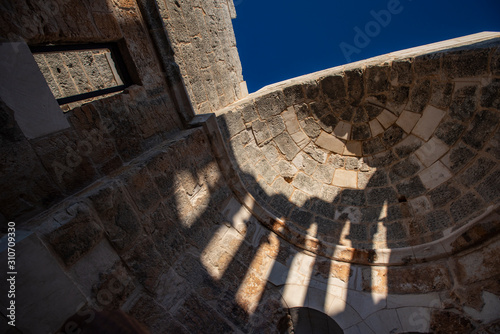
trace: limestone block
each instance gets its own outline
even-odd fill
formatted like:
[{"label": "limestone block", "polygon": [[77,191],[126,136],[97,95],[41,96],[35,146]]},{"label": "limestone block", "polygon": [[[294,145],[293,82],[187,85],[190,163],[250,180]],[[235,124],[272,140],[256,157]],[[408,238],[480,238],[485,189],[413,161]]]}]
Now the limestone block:
[{"label": "limestone block", "polygon": [[451,173],[440,161],[434,162],[434,164],[420,172],[419,175],[420,178],[425,187],[430,190],[435,188],[452,177]]},{"label": "limestone block", "polygon": [[436,108],[432,106],[428,106],[424,111],[422,116],[413,129],[412,133],[426,141],[429,139],[439,125],[443,117],[445,116],[446,112],[440,109]]},{"label": "limestone block", "polygon": [[413,128],[416,124],[420,118],[421,116],[420,114],[411,112],[406,110],[404,110],[402,114],[401,114],[396,122],[396,124],[402,128],[406,133],[410,133]]},{"label": "limestone block", "polygon": [[292,160],[295,156],[300,150],[300,149],[295,143],[288,133],[289,132],[283,132],[274,139],[277,145],[281,152],[285,155],[287,160]]},{"label": "limestone block", "polygon": [[257,121],[252,122],[252,128],[256,142],[259,146],[260,145],[271,138],[271,134],[268,127],[267,122],[263,122],[259,120],[255,120]]},{"label": "limestone block", "polygon": [[320,183],[309,176],[302,172],[299,172],[292,182],[292,185],[310,195],[316,196],[319,192],[321,189],[321,185]]},{"label": "limestone block", "polygon": [[384,130],[382,126],[378,120],[376,119],[374,119],[369,122],[369,124],[372,136],[374,137],[379,135],[379,134],[383,133]]},{"label": "limestone block", "polygon": [[427,167],[431,165],[445,154],[449,149],[448,145],[447,145],[436,137],[434,135],[428,142],[423,145],[417,150],[416,149],[415,154],[423,164]]},{"label": "limestone block", "polygon": [[402,327],[402,331],[406,333],[428,333],[430,329],[431,308],[427,307],[403,307],[396,310]]},{"label": "limestone block", "polygon": [[322,132],[316,140],[316,144],[321,147],[325,149],[335,153],[341,154],[343,153],[345,148],[345,144],[340,140],[336,137],[329,134],[325,132]]},{"label": "limestone block", "polygon": [[357,186],[357,174],[359,174],[355,171],[350,171],[338,169],[335,171],[332,184],[339,187],[352,188],[356,188]]},{"label": "limestone block", "polygon": [[336,137],[347,140],[350,139],[351,129],[352,128],[351,124],[343,121],[339,122],[335,128],[334,127],[333,133]]},{"label": "limestone block", "polygon": [[377,116],[376,120],[386,129],[390,127],[392,124],[396,122],[398,118],[394,114],[389,111],[385,109],[384,109],[379,116]]},{"label": "limestone block", "polygon": [[298,169],[304,171],[306,174],[311,175],[314,171],[318,163],[313,159],[306,154],[302,152],[301,151],[292,161],[292,162],[297,168]]}]

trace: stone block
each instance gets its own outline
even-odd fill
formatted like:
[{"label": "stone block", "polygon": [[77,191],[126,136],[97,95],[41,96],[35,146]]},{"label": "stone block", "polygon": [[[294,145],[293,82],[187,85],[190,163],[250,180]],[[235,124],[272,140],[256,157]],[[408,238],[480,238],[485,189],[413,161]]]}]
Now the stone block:
[{"label": "stone block", "polygon": [[243,121],[241,111],[228,111],[230,112],[220,115],[217,117],[219,125],[223,133],[228,139],[231,138],[245,129],[245,125]]},{"label": "stone block", "polygon": [[291,161],[297,168],[298,169],[304,171],[306,174],[311,175],[314,171],[318,163],[313,159],[306,154],[302,152],[298,154],[297,154],[295,158]]},{"label": "stone block", "polygon": [[347,140],[350,138],[351,130],[352,127],[351,124],[341,121],[336,126],[333,131],[333,133],[336,137]]},{"label": "stone block", "polygon": [[424,168],[423,164],[413,155],[408,158],[400,161],[393,165],[390,171],[390,178],[393,183],[397,182],[400,180],[414,176],[417,173]]},{"label": "stone block", "polygon": [[280,160],[275,166],[280,174],[283,178],[291,180],[295,175],[298,171],[297,169],[294,165],[289,162],[284,160]]},{"label": "stone block", "polygon": [[[310,116],[310,110],[308,104],[304,103],[300,104],[298,104],[293,106],[296,111],[296,114],[299,121],[304,119]],[[311,104],[315,104],[314,102]]]},{"label": "stone block", "polygon": [[255,107],[254,103],[247,103],[241,110],[241,114],[245,123],[248,123],[258,119],[258,115],[255,109]]},{"label": "stone block", "polygon": [[290,201],[297,206],[300,207],[304,206],[311,198],[311,196],[297,189],[293,192],[291,199],[290,197]]},{"label": "stone block", "polygon": [[297,84],[295,85],[286,87],[283,89],[283,93],[285,98],[285,102],[287,106],[291,106],[300,102],[304,99],[304,93],[301,84]]},{"label": "stone block", "polygon": [[477,93],[478,87],[474,84],[475,85],[456,86],[453,95],[452,101],[449,109],[451,117],[457,120],[462,121],[466,121],[470,119],[474,114],[477,108]]},{"label": "stone block", "polygon": [[410,90],[410,94],[409,103],[406,108],[412,112],[421,113],[427,105],[430,99],[432,92],[431,85],[429,80],[423,79],[425,80],[417,80]]},{"label": "stone block", "polygon": [[321,127],[318,124],[312,117],[308,117],[301,121],[300,124],[304,132],[311,138],[315,138],[319,135],[321,131]]},{"label": "stone block", "polygon": [[321,185],[320,183],[304,173],[300,172],[295,176],[295,177],[292,183],[293,186],[303,191],[308,194],[313,196],[317,196],[321,190]]},{"label": "stone block", "polygon": [[325,163],[326,160],[328,155],[328,152],[320,148],[316,145],[312,143],[308,144],[303,150],[305,152],[310,155],[313,159],[317,161],[321,164]]},{"label": "stone block", "polygon": [[273,183],[272,186],[276,193],[284,195],[284,197],[289,198],[291,197],[294,190],[294,187],[289,183],[285,181],[282,177],[278,177]]},{"label": "stone block", "polygon": [[377,119],[374,119],[369,122],[369,123],[371,134],[374,137],[384,132],[384,129]]},{"label": "stone block", "polygon": [[442,82],[438,81],[432,83],[432,94],[429,103],[441,109],[446,109],[450,106],[454,85],[450,82]]},{"label": "stone block", "polygon": [[268,120],[272,117],[280,114],[286,107],[283,94],[281,91],[277,91],[266,94],[255,101],[256,109],[260,116],[264,120]]},{"label": "stone block", "polygon": [[[152,179],[147,169],[138,167],[126,172],[121,177],[129,194],[141,212],[146,212],[160,200],[160,196],[155,184]],[[190,173],[186,173],[188,176],[181,180],[188,194],[193,195],[194,190],[198,184],[192,177]]]},{"label": "stone block", "polygon": [[438,208],[442,207],[446,205],[456,198],[461,195],[461,191],[457,187],[450,183],[444,183],[434,189],[428,193],[434,208]]},{"label": "stone block", "polygon": [[427,189],[431,190],[438,186],[452,177],[452,174],[439,160],[432,165],[422,171],[418,174],[422,182]]},{"label": "stone block", "polygon": [[450,311],[442,310],[434,310],[431,314],[430,323],[430,329],[432,333],[440,334],[451,333],[466,333],[471,332],[476,328],[469,319],[459,314]]},{"label": "stone block", "polygon": [[98,220],[86,205],[80,204],[76,209],[76,214],[70,220],[60,227],[48,234],[47,237],[49,243],[65,264],[68,267],[72,265],[82,257],[93,249],[101,239],[103,235],[103,230],[97,222]]},{"label": "stone block", "polygon": [[409,203],[412,209],[414,216],[421,216],[430,211],[432,207],[427,197],[425,196],[420,196],[418,197],[410,200]]},{"label": "stone block", "polygon": [[295,143],[288,133],[289,132],[283,132],[274,139],[274,140],[276,144],[280,150],[286,157],[286,159],[291,161],[296,155],[300,150],[300,149]]},{"label": "stone block", "polygon": [[108,239],[113,246],[120,252],[131,247],[142,230],[139,218],[132,206],[127,199],[123,189],[115,183],[109,183],[89,193],[88,197],[99,217],[102,223]]},{"label": "stone block", "polygon": [[280,115],[277,115],[268,120],[267,124],[273,138],[282,133],[286,128],[282,118]]},{"label": "stone block", "polygon": [[414,69],[416,74],[423,77],[425,76],[436,75],[439,73],[440,67],[441,53],[432,53],[434,54],[429,54],[418,56],[414,58]]},{"label": "stone block", "polygon": [[336,169],[334,175],[332,184],[335,186],[346,188],[357,188],[357,174],[359,174],[355,171],[349,171],[340,169]]},{"label": "stone block", "polygon": [[364,206],[366,201],[365,192],[362,190],[348,189],[344,189],[341,194],[340,203],[340,204],[344,205],[353,206]]},{"label": "stone block", "polygon": [[398,126],[394,124],[392,126],[387,129],[384,133],[382,137],[382,140],[386,147],[391,148],[403,139],[406,135],[402,129]]},{"label": "stone block", "polygon": [[491,134],[492,134],[500,121],[500,116],[498,112],[487,110],[480,110],[476,115],[471,122],[472,128],[468,131],[467,131],[463,137],[463,141],[467,144],[473,148],[477,149],[481,149],[486,143]]},{"label": "stone block", "polygon": [[473,50],[463,50],[444,54],[442,68],[444,74],[452,78],[477,77],[486,74],[488,70],[488,64],[489,50],[485,49],[477,49]]},{"label": "stone block", "polygon": [[347,141],[346,144],[343,154],[343,155],[348,156],[358,156],[358,157],[362,155],[362,142],[360,141]]},{"label": "stone block", "polygon": [[391,187],[386,187],[384,188],[371,188],[367,189],[367,204],[375,206],[384,205],[392,203],[398,203],[398,197],[396,191]]},{"label": "stone block", "polygon": [[433,136],[430,140],[415,151],[415,154],[423,164],[427,167],[431,165],[447,152],[448,152],[449,148],[445,143]]},{"label": "stone block", "polygon": [[345,144],[340,140],[338,138],[327,133],[322,131],[321,133],[316,140],[315,144],[321,147],[334,153],[342,154],[344,152]]},{"label": "stone block", "polygon": [[337,101],[346,97],[346,90],[344,81],[344,77],[339,75],[333,75],[331,76],[325,77],[319,80],[320,87],[324,95],[328,98],[334,101]]},{"label": "stone block", "polygon": [[411,111],[404,110],[401,115],[397,118],[396,124],[403,129],[406,133],[410,133],[413,128],[417,123],[421,116],[420,114],[411,112]]},{"label": "stone block", "polygon": [[413,77],[411,69],[412,65],[411,61],[405,59],[403,60],[394,60],[391,65],[391,74],[390,78],[392,86],[409,85],[412,83]]},{"label": "stone block", "polygon": [[485,157],[482,157],[477,160],[467,169],[459,176],[457,178],[458,181],[468,188],[469,188],[483,179],[495,166],[495,162]]},{"label": "stone block", "polygon": [[323,183],[330,184],[332,181],[335,168],[329,164],[319,164],[314,172],[313,177],[319,181]]},{"label": "stone block", "polygon": [[387,289],[393,294],[419,294],[445,290],[451,287],[451,280],[448,268],[444,267],[441,263],[436,263],[434,264],[427,264],[410,266],[396,267],[390,267],[387,271]]},{"label": "stone block", "polygon": [[272,184],[274,180],[278,174],[272,167],[266,159],[264,159],[255,165],[255,169],[260,176],[269,184]]},{"label": "stone block", "polygon": [[368,156],[366,155],[371,155],[379,153],[387,149],[385,147],[382,143],[381,139],[377,137],[362,142],[362,147],[363,155]]},{"label": "stone block", "polygon": [[257,120],[252,122],[252,128],[255,139],[257,144],[260,145],[267,141],[267,140],[271,139],[271,134],[268,127],[267,122],[259,121],[261,120]]},{"label": "stone block", "polygon": [[436,129],[439,125],[443,117],[445,116],[446,112],[442,110],[436,108],[432,106],[428,106],[423,112],[422,116],[413,129],[411,133],[421,138],[426,141],[430,138]]},{"label": "stone block", "polygon": [[452,120],[446,121],[441,123],[435,132],[435,136],[450,146],[454,144],[460,137],[466,127],[461,123],[457,121]]},{"label": "stone block", "polygon": [[500,111],[500,80],[494,79],[490,84],[486,86],[481,89],[481,94],[480,101],[481,107],[488,108],[494,108]]},{"label": "stone block", "polygon": [[450,212],[455,223],[457,223],[468,217],[475,212],[479,211],[483,207],[483,203],[482,199],[473,192],[469,192],[453,202],[450,206]]},{"label": "stone block", "polygon": [[377,116],[376,120],[386,129],[389,128],[391,125],[397,121],[398,117],[389,111],[385,109]]},{"label": "stone block", "polygon": [[418,176],[416,176],[410,179],[406,179],[397,184],[396,188],[400,196],[404,196],[406,198],[410,199],[421,195],[425,193],[426,189]]},{"label": "stone block", "polygon": [[409,135],[396,145],[394,147],[394,152],[401,158],[406,158],[416,151],[416,150],[420,148],[422,144],[422,140],[417,137],[413,135]]},{"label": "stone block", "polygon": [[356,104],[360,102],[364,95],[364,86],[363,73],[361,69],[354,69],[352,70],[345,71],[345,75],[347,79],[347,85],[348,97],[351,104]]},{"label": "stone block", "polygon": [[475,157],[475,152],[470,149],[462,143],[458,143],[460,144],[454,146],[441,160],[454,174],[458,173],[469,161]]},{"label": "stone block", "polygon": [[352,132],[352,139],[355,140],[362,140],[370,138],[371,136],[370,128],[368,124],[364,123],[365,124],[357,124],[353,125]]},{"label": "stone block", "polygon": [[261,147],[261,151],[269,162],[273,165],[273,166],[279,162],[282,158],[278,150],[273,142],[268,142]]}]

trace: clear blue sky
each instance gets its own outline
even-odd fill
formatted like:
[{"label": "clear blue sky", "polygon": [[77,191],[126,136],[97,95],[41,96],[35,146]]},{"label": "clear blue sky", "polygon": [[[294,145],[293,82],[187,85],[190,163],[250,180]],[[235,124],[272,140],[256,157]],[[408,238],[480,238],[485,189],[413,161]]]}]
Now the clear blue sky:
[{"label": "clear blue sky", "polygon": [[238,17],[233,21],[244,77],[251,93],[266,85],[316,71],[398,50],[431,43],[483,31],[500,31],[500,0],[494,0],[370,0],[234,0]]}]

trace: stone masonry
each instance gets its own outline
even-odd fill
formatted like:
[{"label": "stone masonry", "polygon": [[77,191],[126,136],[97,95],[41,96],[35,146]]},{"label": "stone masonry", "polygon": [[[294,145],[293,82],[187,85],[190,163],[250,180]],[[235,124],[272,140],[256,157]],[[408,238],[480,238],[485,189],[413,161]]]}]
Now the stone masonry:
[{"label": "stone masonry", "polygon": [[[378,57],[278,83],[247,96],[230,19],[236,17],[232,1],[57,0],[0,2],[0,47],[21,62],[0,56],[0,69],[10,76],[0,80],[0,226],[0,331],[7,333],[74,333],[95,322],[98,312],[121,310],[154,333],[300,333],[304,323],[329,333],[364,334],[395,333],[499,333],[500,323],[500,210],[498,206],[500,191],[500,33],[482,33]],[[58,107],[54,98],[66,90],[98,88],[105,71],[86,72],[81,53],[78,63],[51,56],[32,56],[28,45],[109,43],[117,43],[134,83],[124,91]],[[59,115],[59,119],[39,121],[35,132],[29,118],[39,112],[44,116]],[[6,271],[15,238],[15,275]],[[32,91],[20,102],[12,97],[28,88]],[[56,76],[57,68],[67,69],[71,76]],[[42,81],[28,80],[28,72]],[[9,297],[8,290],[15,289],[15,298]]]}]

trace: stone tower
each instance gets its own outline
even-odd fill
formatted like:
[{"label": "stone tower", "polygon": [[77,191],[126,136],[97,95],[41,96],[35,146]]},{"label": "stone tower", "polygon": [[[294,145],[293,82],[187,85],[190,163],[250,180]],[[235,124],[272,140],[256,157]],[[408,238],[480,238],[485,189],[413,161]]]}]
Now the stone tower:
[{"label": "stone tower", "polygon": [[155,333],[498,333],[500,329],[500,208],[500,33],[486,32],[376,57],[277,83],[249,95],[243,77],[231,21],[236,15],[232,0],[78,0],[20,0],[0,2],[0,135],[1,307],[0,328],[7,333],[74,333],[94,323],[104,311],[120,310]]}]

